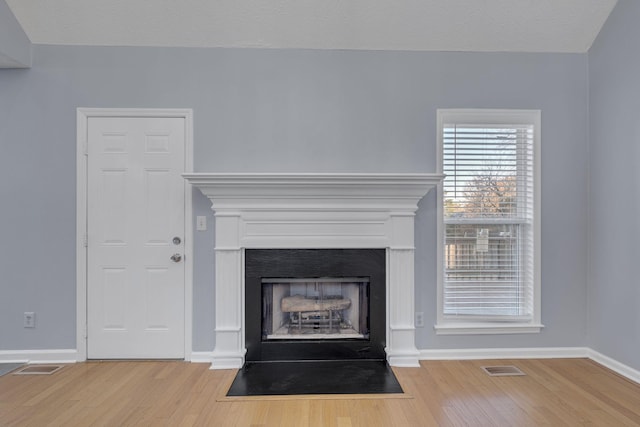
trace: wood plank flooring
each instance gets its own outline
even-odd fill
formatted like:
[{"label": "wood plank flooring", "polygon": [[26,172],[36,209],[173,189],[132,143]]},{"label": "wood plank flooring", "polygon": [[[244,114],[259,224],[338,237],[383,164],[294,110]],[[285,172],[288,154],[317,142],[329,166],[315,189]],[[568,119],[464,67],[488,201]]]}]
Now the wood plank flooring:
[{"label": "wood plank flooring", "polygon": [[[81,363],[67,366],[53,375],[20,376],[11,374],[0,377],[0,426],[308,426],[336,427],[447,426],[640,426],[640,385],[627,380],[587,359],[547,359],[541,360],[465,361],[423,361],[420,368],[393,368],[406,393],[402,396],[304,396],[257,398],[227,398],[225,394],[236,372],[208,370],[209,365],[170,361],[136,362],[126,361]],[[525,372],[527,376],[491,377],[481,370],[481,366],[513,364]]]}]

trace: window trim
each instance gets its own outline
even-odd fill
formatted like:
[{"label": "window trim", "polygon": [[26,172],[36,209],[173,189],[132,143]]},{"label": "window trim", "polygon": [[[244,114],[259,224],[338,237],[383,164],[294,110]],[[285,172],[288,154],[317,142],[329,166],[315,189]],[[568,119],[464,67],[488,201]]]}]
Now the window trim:
[{"label": "window trim", "polygon": [[534,125],[533,169],[534,173],[534,216],[533,223],[534,249],[533,316],[529,321],[510,321],[503,319],[492,321],[484,318],[477,321],[470,319],[444,315],[444,211],[443,182],[438,183],[437,188],[437,319],[434,328],[437,335],[511,334],[520,333],[539,333],[544,326],[541,322],[541,255],[540,251],[541,243],[541,234],[540,230],[541,218],[541,199],[540,195],[541,177],[540,159],[541,145],[541,110],[495,109],[437,109],[437,173],[443,174],[443,137],[444,123],[461,122],[472,124],[496,123],[501,125],[530,123]]}]

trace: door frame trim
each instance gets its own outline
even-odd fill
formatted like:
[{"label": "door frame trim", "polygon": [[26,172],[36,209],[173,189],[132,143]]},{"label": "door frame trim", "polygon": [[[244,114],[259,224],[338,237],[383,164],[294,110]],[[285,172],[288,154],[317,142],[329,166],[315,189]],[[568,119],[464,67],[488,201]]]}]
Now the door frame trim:
[{"label": "door frame trim", "polygon": [[[149,109],[127,108],[77,108],[76,216],[76,337],[77,361],[87,361],[87,285],[87,249],[86,245],[88,220],[87,215],[88,200],[87,193],[88,166],[87,162],[88,122],[89,118],[100,117],[138,117],[183,118],[185,122],[185,173],[193,172],[193,109]],[[184,316],[184,353],[186,361],[190,361],[192,356],[193,304],[193,221],[192,190],[190,184],[185,180],[184,184],[185,204],[184,208],[185,218],[185,245],[184,249],[185,273],[184,281],[185,287]]]}]

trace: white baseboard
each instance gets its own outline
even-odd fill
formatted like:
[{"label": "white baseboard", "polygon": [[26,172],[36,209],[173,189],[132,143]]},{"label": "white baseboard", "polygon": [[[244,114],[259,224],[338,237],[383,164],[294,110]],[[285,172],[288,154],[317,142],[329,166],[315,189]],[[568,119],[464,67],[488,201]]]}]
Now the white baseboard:
[{"label": "white baseboard", "polygon": [[433,350],[429,349],[420,350],[420,360],[461,360],[500,359],[532,359],[555,358],[588,358],[608,368],[630,380],[640,384],[640,371],[623,364],[590,348],[582,347],[562,347],[558,348],[506,348],[484,349],[437,349]]},{"label": "white baseboard", "polygon": [[204,352],[195,352],[195,351],[191,353],[190,363],[211,363],[212,361],[213,352],[212,351]]},{"label": "white baseboard", "polygon": [[630,380],[640,384],[640,371],[637,370],[621,363],[592,349],[589,349],[589,358],[596,362],[617,373],[625,377]]},{"label": "white baseboard", "polygon": [[[497,359],[576,358],[588,358],[621,375],[630,380],[640,384],[640,371],[630,367],[590,348],[582,347],[560,347],[556,348],[502,348],[480,349],[427,349],[419,350],[419,360],[464,360]],[[74,349],[56,349],[52,350],[0,350],[0,363],[27,363],[32,364],[55,363],[75,363],[78,359],[78,352]],[[213,352],[191,352],[190,363],[212,363]]]},{"label": "white baseboard", "polygon": [[509,359],[540,358],[585,358],[589,357],[589,349],[581,347],[561,347],[557,348],[500,348],[478,349],[450,349],[420,350],[420,360],[467,360],[490,359]]},{"label": "white baseboard", "polygon": [[[79,355],[78,351],[74,349],[56,349],[54,350],[0,350],[0,363],[27,363],[32,364],[55,363],[73,363],[84,360],[78,360]],[[211,363],[212,352],[192,352],[190,360],[186,360],[194,363]]]},{"label": "white baseboard", "polygon": [[33,364],[56,363],[60,364],[75,363],[78,357],[78,352],[74,349],[56,349],[52,350],[0,350],[0,362],[7,363],[26,363]]}]

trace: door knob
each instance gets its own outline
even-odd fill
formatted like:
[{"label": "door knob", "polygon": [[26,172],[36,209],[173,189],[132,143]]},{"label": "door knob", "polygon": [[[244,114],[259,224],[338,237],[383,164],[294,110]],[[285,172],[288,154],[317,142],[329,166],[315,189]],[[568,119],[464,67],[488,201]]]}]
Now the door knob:
[{"label": "door knob", "polygon": [[177,263],[181,261],[182,257],[182,255],[177,253],[170,257],[171,260]]}]

